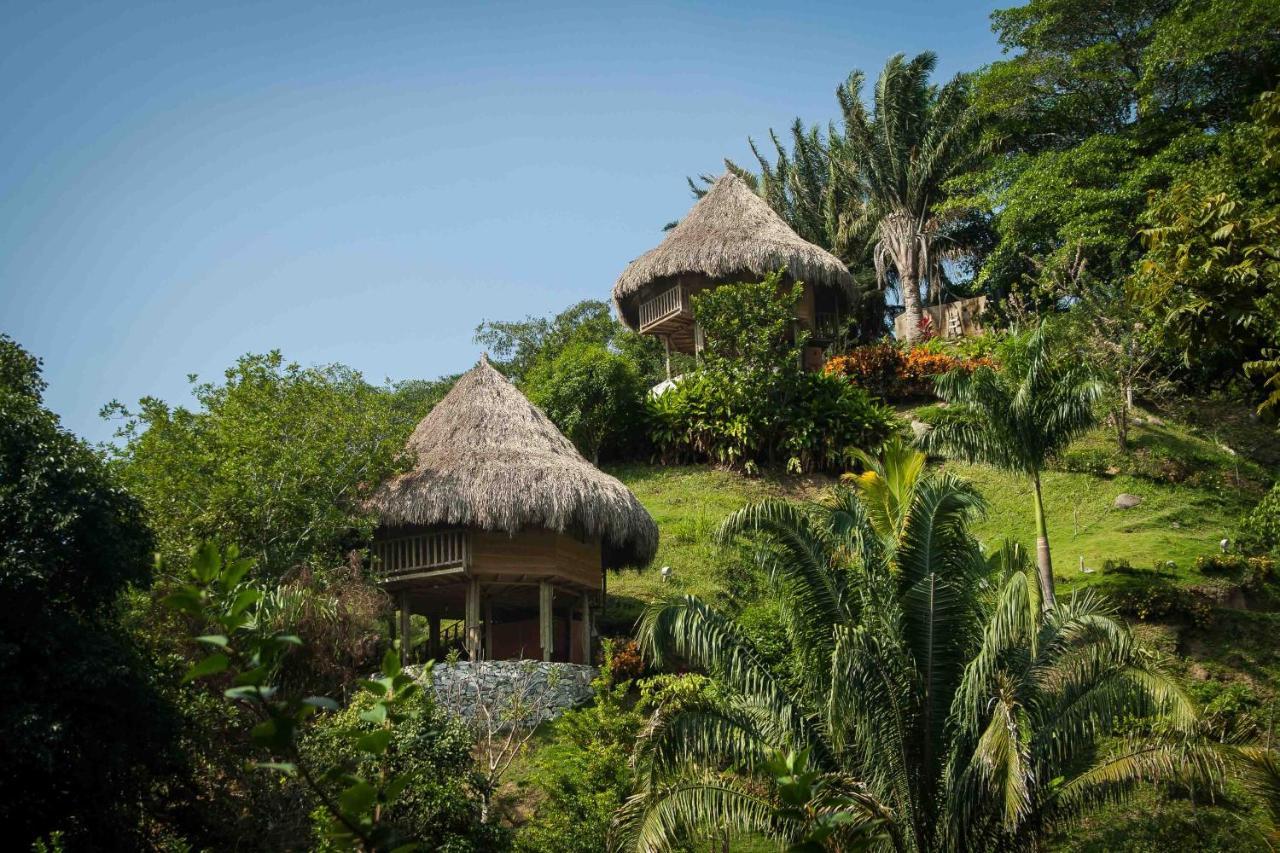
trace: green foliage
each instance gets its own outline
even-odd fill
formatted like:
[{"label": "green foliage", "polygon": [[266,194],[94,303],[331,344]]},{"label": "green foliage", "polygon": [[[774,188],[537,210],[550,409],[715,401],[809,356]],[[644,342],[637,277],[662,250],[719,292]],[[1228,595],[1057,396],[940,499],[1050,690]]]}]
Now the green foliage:
[{"label": "green foliage", "polygon": [[795,683],[781,684],[733,621],[695,598],[684,596],[653,604],[640,624],[641,643],[657,662],[678,661],[706,670],[720,684],[723,699],[658,713],[639,755],[642,785],[621,819],[626,844],[643,849],[669,849],[714,827],[731,833],[756,832],[790,843],[802,840],[809,826],[783,795],[784,780],[777,772],[777,755],[804,750],[817,777],[852,815],[839,831],[856,837],[883,828],[896,849],[1030,849],[1055,823],[1079,814],[1102,795],[1116,795],[1140,779],[1177,772],[1179,751],[1158,743],[1131,744],[1098,758],[1099,737],[1121,721],[1154,713],[1175,730],[1187,731],[1196,718],[1189,702],[1155,659],[1139,648],[1095,596],[1082,594],[1045,613],[1037,575],[1016,547],[1007,546],[984,560],[966,529],[980,502],[973,490],[949,475],[897,476],[888,457],[880,478],[898,499],[877,527],[864,499],[841,488],[820,504],[801,506],[772,500],[748,507],[725,520],[723,538],[749,532],[766,537],[761,561],[794,662]]},{"label": "green foliage", "polygon": [[6,335],[0,335],[0,486],[0,588],[13,619],[22,619],[46,608],[71,609],[76,615],[99,616],[111,608],[117,594],[129,583],[145,583],[149,579],[151,539],[137,501],[125,491],[93,450],[62,428],[57,417],[43,406],[40,362]]},{"label": "green foliage", "polygon": [[594,684],[594,704],[566,712],[554,724],[554,738],[537,753],[528,783],[544,794],[530,820],[518,831],[515,847],[518,851],[554,853],[586,853],[608,849],[608,834],[613,816],[625,800],[632,786],[631,754],[642,725],[642,717],[627,701],[628,682],[614,684],[610,678],[612,649],[607,643],[601,677]]},{"label": "green foliage", "polygon": [[607,348],[631,361],[643,382],[650,386],[661,380],[664,370],[661,346],[657,339],[632,332],[615,319],[608,303],[596,300],[584,300],[569,307],[551,318],[530,316],[521,321],[483,321],[476,329],[474,340],[487,348],[495,363],[510,378],[521,386],[538,363],[552,361],[570,344],[595,344]]},{"label": "green foliage", "polygon": [[[472,753],[474,743],[471,732],[463,722],[437,705],[427,690],[408,701],[409,714],[395,726],[384,758],[360,748],[360,739],[382,729],[373,719],[378,701],[370,692],[360,691],[343,709],[318,718],[299,744],[301,754],[314,766],[341,767],[364,778],[374,778],[380,773],[407,780],[402,793],[386,807],[381,817],[403,837],[412,838],[425,850],[465,853],[504,849],[508,840],[500,826],[481,823],[478,802],[471,796],[470,785],[475,762]],[[333,817],[319,804],[312,813],[317,849],[332,848],[326,837]]]},{"label": "green foliage", "polygon": [[327,838],[341,849],[384,850],[416,850],[386,818],[384,812],[398,802],[413,777],[390,766],[389,752],[397,726],[413,715],[422,686],[402,670],[395,650],[385,652],[380,674],[359,684],[372,698],[368,708],[358,715],[371,728],[345,730],[351,750],[368,755],[373,763],[362,773],[339,762],[312,768],[299,748],[299,737],[318,712],[339,710],[338,704],[328,697],[289,695],[274,684],[288,652],[303,643],[296,635],[274,629],[262,614],[264,589],[246,580],[254,562],[231,547],[224,556],[209,542],[193,550],[188,568],[188,582],[169,594],[164,603],[173,611],[187,615],[202,633],[192,639],[205,651],[188,669],[183,681],[215,679],[226,686],[222,693],[227,701],[248,708],[257,720],[250,733],[252,741],[269,759],[258,764],[263,770],[301,779],[329,813]]},{"label": "green foliage", "polygon": [[1280,481],[1270,491],[1242,521],[1238,545],[1247,551],[1256,552],[1268,552],[1280,556]]},{"label": "green foliage", "polygon": [[110,837],[123,848],[142,844],[156,780],[182,775],[172,747],[177,734],[172,709],[155,693],[154,669],[115,622],[115,609],[126,586],[149,584],[151,539],[137,501],[127,494],[96,452],[61,427],[57,417],[43,406],[40,362],[10,338],[0,334],[0,598],[5,604],[0,630],[0,819],[19,847],[49,834],[48,847],[57,849],[60,837],[74,849]]},{"label": "green foliage", "polygon": [[1254,369],[1264,380],[1270,377],[1264,355],[1271,358],[1280,346],[1280,298],[1275,290],[1280,277],[1280,181],[1267,161],[1280,155],[1274,136],[1280,133],[1280,94],[1268,92],[1254,108],[1255,123],[1242,125],[1222,135],[1218,154],[1187,170],[1169,190],[1153,196],[1143,219],[1142,239],[1146,250],[1134,287],[1162,320],[1169,344],[1186,365],[1214,363],[1211,356],[1225,352],[1231,368],[1248,359],[1257,359]]},{"label": "green foliage", "polygon": [[358,373],[337,365],[313,369],[285,363],[279,352],[242,357],[226,374],[224,384],[193,383],[192,392],[199,408],[171,407],[156,398],[144,398],[135,414],[116,403],[107,409],[127,418],[119,434],[126,442],[116,461],[124,482],[141,498],[157,536],[159,551],[169,563],[179,566],[196,543],[209,539],[238,542],[257,560],[255,572],[277,579],[299,564],[322,569],[345,563],[345,550],[362,546],[373,529],[374,517],[358,505],[361,498],[397,467],[407,433],[421,416],[398,409],[393,394],[367,384]]},{"label": "green foliage", "polygon": [[1103,392],[1099,383],[1073,357],[1053,354],[1049,328],[1043,324],[1033,331],[1006,340],[999,356],[1000,367],[981,366],[971,372],[953,371],[936,378],[937,394],[950,405],[932,421],[933,428],[922,440],[928,449],[953,453],[969,461],[976,461],[1029,476],[1035,488],[1035,512],[1038,544],[1037,555],[1046,607],[1054,605],[1055,592],[1040,478],[1048,460],[1057,455],[1095,422],[1094,405]]},{"label": "green foliage", "polygon": [[[1034,294],[1038,267],[1060,267],[1079,251],[1097,280],[1119,282],[1135,271],[1143,248],[1132,239],[1150,204],[1233,146],[1234,126],[1247,120],[1249,105],[1273,82],[1280,65],[1280,12],[1269,0],[1147,0],[1099,5],[1077,0],[1031,0],[1021,6],[997,11],[992,18],[999,40],[1011,55],[975,75],[974,100],[1003,153],[973,185],[985,187],[997,239],[983,265],[979,281],[998,294],[1020,292],[1047,308],[1043,295]],[[1252,165],[1236,160],[1245,172],[1259,172],[1256,159]],[[1211,370],[1196,380],[1211,379]]]},{"label": "green foliage", "polygon": [[837,377],[805,372],[799,360],[804,335],[793,336],[794,305],[799,295],[798,285],[786,291],[779,288],[780,275],[774,273],[759,283],[724,285],[695,297],[695,312],[707,338],[703,369],[683,378],[674,388],[648,402],[651,441],[666,460],[706,460],[751,471],[778,465],[793,473],[842,468],[857,447],[875,448],[893,429],[892,413]]},{"label": "green foliage", "polygon": [[552,357],[537,360],[525,375],[521,388],[533,404],[539,406],[588,459],[597,464],[602,455],[617,457],[631,451],[642,438],[640,431],[646,389],[632,360],[598,343],[575,340]]}]

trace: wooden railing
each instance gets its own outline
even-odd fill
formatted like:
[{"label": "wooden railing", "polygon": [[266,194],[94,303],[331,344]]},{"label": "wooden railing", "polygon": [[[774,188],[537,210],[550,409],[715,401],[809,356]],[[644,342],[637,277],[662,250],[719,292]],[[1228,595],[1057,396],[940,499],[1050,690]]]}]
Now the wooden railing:
[{"label": "wooden railing", "polygon": [[640,327],[642,331],[672,316],[686,312],[688,307],[684,299],[681,287],[677,285],[640,304],[639,309]]},{"label": "wooden railing", "polygon": [[374,568],[387,579],[412,573],[466,567],[468,555],[468,542],[465,530],[449,530],[412,535],[377,541],[373,544]]}]

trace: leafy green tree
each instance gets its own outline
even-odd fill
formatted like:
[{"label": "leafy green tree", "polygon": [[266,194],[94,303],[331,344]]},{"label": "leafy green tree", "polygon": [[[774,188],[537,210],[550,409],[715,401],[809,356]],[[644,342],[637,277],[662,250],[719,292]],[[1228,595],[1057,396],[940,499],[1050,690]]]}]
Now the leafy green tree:
[{"label": "leafy green tree", "polygon": [[0,622],[0,816],[10,837],[20,847],[57,830],[71,847],[86,847],[110,838],[121,848],[140,846],[160,808],[150,798],[156,779],[168,778],[179,785],[183,770],[174,749],[178,726],[172,708],[156,693],[153,668],[118,624],[115,613],[124,590],[150,584],[152,539],[138,501],[125,491],[97,453],[61,426],[59,419],[44,406],[40,362],[10,338],[0,334],[0,595],[5,613]]},{"label": "leafy green tree", "polygon": [[900,507],[887,514],[901,525],[879,530],[859,493],[840,487],[822,503],[803,505],[771,500],[749,506],[726,519],[721,539],[752,533],[761,540],[760,561],[780,609],[797,679],[784,685],[764,663],[733,621],[692,595],[652,604],[639,624],[642,645],[658,664],[669,661],[704,669],[721,684],[724,699],[658,712],[639,748],[640,788],[619,818],[618,840],[630,848],[662,851],[711,833],[760,833],[784,843],[799,841],[812,830],[804,809],[790,808],[775,756],[803,752],[807,763],[797,768],[847,815],[825,840],[831,850],[858,843],[891,850],[1035,849],[1050,827],[1073,818],[1103,797],[1118,796],[1138,781],[1177,773],[1179,751],[1154,740],[1124,742],[1100,756],[1101,739],[1120,724],[1151,715],[1173,731],[1187,731],[1197,717],[1189,700],[1093,593],[1082,591],[1052,610],[1042,609],[1038,575],[1017,547],[1009,544],[985,559],[966,526],[982,502],[971,487],[949,474],[897,474],[886,458],[884,480],[911,485],[899,491]]},{"label": "leafy green tree", "polygon": [[530,316],[521,321],[503,321],[485,320],[477,327],[474,338],[475,342],[484,346],[505,375],[520,385],[537,363],[553,361],[560,352],[572,343],[593,343],[620,354],[633,362],[639,375],[649,386],[661,380],[665,373],[661,346],[656,339],[632,332],[615,319],[608,303],[596,300],[584,300],[573,305],[551,318]]},{"label": "leafy green tree", "polygon": [[1012,337],[1001,355],[999,368],[981,366],[971,372],[955,371],[936,378],[936,393],[948,404],[923,440],[924,447],[1025,475],[1032,481],[1037,545],[1037,561],[1045,609],[1050,610],[1056,605],[1054,581],[1040,475],[1049,461],[1096,422],[1094,404],[1102,397],[1103,387],[1083,365],[1064,357],[1053,357],[1049,328],[1043,324],[1027,334]]},{"label": "leafy green tree", "polygon": [[1133,289],[1160,320],[1171,347],[1187,365],[1209,361],[1208,353],[1228,351],[1227,368],[1234,369],[1247,360],[1246,367],[1265,381],[1274,401],[1280,399],[1280,278],[1280,183],[1275,166],[1280,165],[1280,89],[1265,93],[1252,110],[1255,121],[1223,134],[1218,154],[1187,173],[1165,193],[1155,195],[1143,219],[1142,239],[1146,249]]},{"label": "leafy green tree", "polygon": [[961,76],[938,89],[927,80],[936,66],[936,54],[925,52],[908,61],[900,53],[889,60],[876,83],[872,108],[869,113],[862,99],[863,74],[856,71],[836,90],[843,116],[843,132],[829,141],[835,168],[852,177],[861,203],[840,211],[839,242],[872,246],[878,280],[886,284],[892,267],[903,302],[907,340],[912,343],[921,337],[922,301],[941,292],[943,261],[948,253],[948,184],[979,166],[986,153],[979,113],[969,105],[968,82]]},{"label": "leafy green tree", "polygon": [[226,701],[246,707],[256,718],[250,737],[268,759],[258,763],[259,769],[301,779],[328,813],[327,838],[341,848],[365,851],[413,849],[396,825],[387,820],[389,810],[399,802],[414,776],[388,760],[396,728],[416,712],[414,705],[422,686],[412,677],[402,672],[396,650],[386,650],[379,675],[363,680],[359,686],[373,698],[358,718],[371,726],[344,730],[353,753],[371,756],[364,769],[339,754],[337,763],[313,766],[299,746],[300,736],[318,712],[339,710],[339,704],[328,697],[292,695],[281,690],[275,682],[287,654],[303,642],[296,635],[276,629],[262,611],[267,591],[246,579],[253,562],[232,547],[223,554],[211,543],[202,543],[190,557],[187,581],[164,599],[169,608],[190,617],[200,634],[192,639],[206,651],[190,666],[184,680],[220,679]]},{"label": "leafy green tree", "polygon": [[540,360],[527,372],[521,387],[530,400],[541,408],[590,461],[599,463],[602,451],[617,455],[635,445],[646,389],[633,361],[597,343],[578,341],[568,345],[551,358]]},{"label": "leafy green tree", "polygon": [[1269,0],[1122,0],[1099,3],[1080,0],[1035,0],[992,14],[995,33],[1009,56],[974,75],[974,102],[1002,152],[973,184],[984,187],[998,238],[982,265],[979,282],[992,293],[1030,292],[1037,274],[1034,262],[1063,265],[1080,246],[1090,267],[1099,280],[1121,280],[1132,272],[1142,248],[1131,239],[1150,192],[1161,193],[1217,150],[1227,127],[1247,119],[1248,105],[1273,82],[1280,65],[1280,10]]},{"label": "leafy green tree", "polygon": [[373,515],[361,508],[360,499],[399,465],[406,437],[420,416],[410,412],[387,391],[367,384],[358,373],[339,365],[305,369],[275,353],[244,356],[226,372],[223,384],[192,382],[195,410],[144,397],[135,413],[116,403],[105,411],[125,418],[119,434],[125,441],[115,460],[123,481],[141,498],[157,537],[160,552],[171,564],[180,565],[195,545],[204,540],[236,541],[258,561],[256,571],[275,579],[301,564],[321,569],[345,564],[345,552],[366,542],[374,524]]}]

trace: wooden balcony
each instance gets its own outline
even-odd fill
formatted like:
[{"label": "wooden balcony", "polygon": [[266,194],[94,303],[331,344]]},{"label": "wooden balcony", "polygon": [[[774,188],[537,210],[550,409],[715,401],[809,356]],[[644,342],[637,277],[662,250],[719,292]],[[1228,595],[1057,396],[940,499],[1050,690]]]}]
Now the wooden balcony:
[{"label": "wooden balcony", "polygon": [[639,332],[664,338],[672,351],[694,354],[698,344],[690,290],[680,285],[676,285],[639,304]]},{"label": "wooden balcony", "polygon": [[435,578],[448,579],[465,573],[470,564],[470,547],[466,530],[448,530],[422,533],[377,540],[372,547],[374,568],[384,583]]},{"label": "wooden balcony", "polygon": [[693,313],[690,299],[681,286],[677,285],[639,304],[640,333],[663,334],[663,328],[673,324],[686,325],[693,322]]}]

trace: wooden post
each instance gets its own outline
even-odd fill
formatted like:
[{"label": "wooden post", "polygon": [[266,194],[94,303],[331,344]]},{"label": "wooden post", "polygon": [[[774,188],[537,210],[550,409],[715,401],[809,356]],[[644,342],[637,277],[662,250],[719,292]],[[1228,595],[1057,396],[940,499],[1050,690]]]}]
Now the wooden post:
[{"label": "wooden post", "polygon": [[664,335],[663,338],[665,357],[666,373],[666,377],[669,381],[672,377],[671,364],[671,343],[669,335]]},{"label": "wooden post", "polygon": [[592,633],[591,604],[590,594],[585,592],[581,596],[582,606],[582,663],[589,665],[593,663],[593,650]]},{"label": "wooden post", "polygon": [[492,660],[494,655],[493,648],[493,608],[490,596],[486,596],[484,603],[484,657],[488,660]]},{"label": "wooden post", "polygon": [[465,641],[468,658],[472,661],[479,661],[481,657],[480,612],[480,586],[477,580],[472,579],[468,584],[466,596],[465,621]]},{"label": "wooden post", "polygon": [[429,654],[431,658],[437,660],[442,656],[440,631],[441,621],[439,614],[433,614],[428,617],[429,621]]},{"label": "wooden post", "polygon": [[551,661],[554,645],[554,616],[553,612],[554,588],[548,583],[544,581],[539,584],[539,614],[540,642],[544,661]]},{"label": "wooden post", "polygon": [[411,630],[411,614],[408,590],[400,592],[400,659],[402,667],[410,662],[411,643],[412,639]]}]

